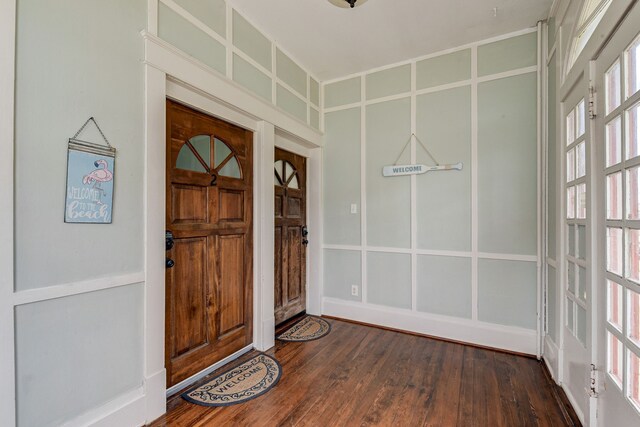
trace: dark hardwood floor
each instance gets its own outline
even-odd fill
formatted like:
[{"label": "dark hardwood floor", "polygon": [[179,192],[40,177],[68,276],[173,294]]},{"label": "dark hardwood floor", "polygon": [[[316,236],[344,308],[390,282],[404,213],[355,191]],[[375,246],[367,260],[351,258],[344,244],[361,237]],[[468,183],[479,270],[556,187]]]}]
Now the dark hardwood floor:
[{"label": "dark hardwood floor", "polygon": [[[178,394],[168,401],[168,413],[151,426],[366,426],[370,425],[389,426],[569,426],[579,424],[574,415],[559,404],[556,387],[545,374],[542,364],[536,359],[329,319],[333,332],[321,339],[305,343],[279,343],[267,353],[276,357],[283,366],[281,381],[265,395],[246,403],[228,407],[204,407],[185,402]],[[256,352],[250,352],[239,360],[251,358]]]}]

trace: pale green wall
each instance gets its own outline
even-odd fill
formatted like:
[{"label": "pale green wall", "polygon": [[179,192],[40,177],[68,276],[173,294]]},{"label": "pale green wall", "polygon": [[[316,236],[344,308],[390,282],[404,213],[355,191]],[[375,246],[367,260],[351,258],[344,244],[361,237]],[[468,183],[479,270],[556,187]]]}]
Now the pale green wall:
[{"label": "pale green wall", "polygon": [[212,68],[221,73],[224,73],[226,69],[226,51],[224,46],[205,32],[189,23],[186,19],[179,15],[164,4],[159,2],[159,13],[158,36],[173,45]]},{"label": "pale green wall", "polygon": [[[22,291],[143,271],[144,119],[143,41],[140,33],[147,25],[147,0],[113,0],[109,1],[63,0],[48,2],[18,0],[17,28],[15,148],[15,267],[16,291]],[[143,283],[96,292],[18,306],[15,311],[17,372],[16,377],[18,426],[57,426],[143,385]],[[111,225],[65,224],[63,220],[68,140],[90,116],[94,116],[117,151],[113,221]],[[100,141],[97,131],[89,130],[81,136],[91,141]]]},{"label": "pale green wall", "polygon": [[325,296],[337,298],[344,300],[361,301],[361,292],[356,296],[352,296],[351,289],[353,285],[358,286],[359,291],[361,285],[361,253],[358,251],[336,250],[324,249],[324,268],[323,272],[324,288]]},{"label": "pale green wall", "polygon": [[[319,83],[299,64],[289,57],[263,33],[223,0],[176,0],[176,5],[159,2],[158,36],[194,59],[233,80],[260,98],[272,103],[284,111],[315,129],[320,130],[320,94]],[[227,8],[231,9],[231,20],[227,23]],[[229,57],[231,64],[226,63]]]},{"label": "pale green wall", "polygon": [[[362,254],[366,263],[365,302],[427,313],[470,319],[477,313],[479,321],[532,329],[536,329],[537,255],[537,74],[530,70],[508,78],[493,74],[536,65],[536,32],[478,46],[478,64],[472,64],[472,47],[415,62],[416,75],[412,76],[410,63],[324,84],[325,115],[324,204],[324,242],[336,250],[342,247]],[[441,164],[463,163],[462,171],[431,172],[416,176],[413,191],[410,177],[382,177],[382,168],[395,162],[411,135],[413,120],[418,137]],[[397,162],[401,164],[411,163],[411,146],[415,149],[417,163],[433,163],[415,139]],[[351,300],[349,284],[339,285],[333,281],[331,297]],[[365,211],[349,214],[349,204],[358,202],[363,193],[366,198]],[[475,198],[478,208],[477,229],[472,228],[474,178],[477,191]],[[472,270],[474,234],[478,239],[478,270]],[[483,81],[472,80],[472,71],[478,67],[484,75]],[[412,301],[412,272],[415,268],[416,301]],[[477,307],[473,306],[473,282],[478,284]],[[366,219],[365,235],[360,237],[361,218]],[[505,255],[515,257],[518,261],[497,260]],[[411,224],[412,209],[415,213],[415,229]],[[414,78],[417,92],[410,92]],[[359,166],[362,161],[365,166],[364,176]],[[477,166],[474,171],[474,142]],[[412,266],[412,250],[417,264]],[[345,268],[333,262],[332,268]],[[332,278],[341,275],[332,270]]]}]

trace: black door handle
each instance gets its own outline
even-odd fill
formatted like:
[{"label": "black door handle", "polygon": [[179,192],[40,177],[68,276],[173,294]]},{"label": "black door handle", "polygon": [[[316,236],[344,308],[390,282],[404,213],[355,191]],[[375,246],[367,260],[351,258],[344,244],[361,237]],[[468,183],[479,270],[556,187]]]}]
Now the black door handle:
[{"label": "black door handle", "polygon": [[305,225],[303,226],[302,227],[302,235],[303,237],[307,237],[309,233],[308,230],[307,226]]},{"label": "black door handle", "polygon": [[170,259],[171,258],[166,258],[166,265],[165,265],[167,269],[173,268],[175,264],[174,260]]},{"label": "black door handle", "polygon": [[174,241],[174,237],[171,231],[167,230],[165,234],[165,247],[167,251],[168,251],[173,248],[175,242]]}]

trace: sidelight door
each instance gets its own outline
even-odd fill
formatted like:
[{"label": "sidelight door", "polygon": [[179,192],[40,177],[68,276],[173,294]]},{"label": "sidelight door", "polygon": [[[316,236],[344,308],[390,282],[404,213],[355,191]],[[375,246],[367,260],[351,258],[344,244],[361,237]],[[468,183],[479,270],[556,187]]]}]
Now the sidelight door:
[{"label": "sidelight door", "polygon": [[301,156],[276,148],[274,169],[275,179],[275,250],[274,254],[275,264],[275,317],[277,325],[306,310],[306,248],[308,233],[305,225],[306,221],[306,159]]}]

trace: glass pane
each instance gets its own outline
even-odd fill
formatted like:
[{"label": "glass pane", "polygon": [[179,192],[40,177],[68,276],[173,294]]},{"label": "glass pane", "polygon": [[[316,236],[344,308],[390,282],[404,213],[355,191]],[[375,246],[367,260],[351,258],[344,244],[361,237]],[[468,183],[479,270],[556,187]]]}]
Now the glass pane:
[{"label": "glass pane", "polygon": [[299,184],[297,176],[294,176],[289,183],[288,187],[294,189],[299,189]]},{"label": "glass pane", "polygon": [[609,323],[617,329],[622,332],[623,312],[623,293],[622,286],[612,281],[607,280],[607,293],[608,297],[607,308],[607,318]]},{"label": "glass pane", "polygon": [[209,172],[197,158],[191,149],[185,144],[180,150],[176,162],[176,168],[186,170],[205,173]]},{"label": "glass pane", "polygon": [[586,175],[586,143],[582,142],[577,146],[576,151],[577,173],[576,179],[582,177]]},{"label": "glass pane", "polygon": [[241,173],[239,164],[236,158],[232,157],[218,172],[219,176],[235,178],[241,178]]},{"label": "glass pane", "polygon": [[607,228],[606,246],[607,258],[607,271],[611,272],[620,276],[622,276],[622,228]]},{"label": "glass pane", "polygon": [[607,371],[618,386],[618,387],[622,388],[623,369],[623,349],[622,344],[614,335],[607,331],[608,339],[607,351],[608,355],[607,360]]},{"label": "glass pane", "polygon": [[293,174],[295,170],[295,169],[289,162],[285,162],[285,174],[284,176],[285,182],[289,180],[289,179]]},{"label": "glass pane", "polygon": [[640,89],[640,66],[639,62],[640,58],[640,38],[637,38],[626,52],[626,64],[627,86],[626,94],[628,98]]},{"label": "glass pane", "polygon": [[277,160],[274,165],[274,169],[277,179],[278,182],[280,182],[280,185],[284,185],[285,180],[284,179],[284,164],[282,160]]},{"label": "glass pane", "polygon": [[586,184],[585,183],[577,185],[577,219],[585,219],[587,211],[587,203],[586,196],[587,198],[586,189]]},{"label": "glass pane", "polygon": [[586,347],[586,339],[587,333],[586,329],[587,321],[586,310],[581,306],[576,304],[576,336],[581,343]]},{"label": "glass pane", "polygon": [[577,133],[576,138],[578,138],[583,135],[584,135],[585,131],[585,101],[583,100],[578,104],[576,113],[577,117]]},{"label": "glass pane", "polygon": [[640,230],[628,229],[627,232],[627,242],[626,246],[627,252],[626,256],[627,266],[626,270],[628,278],[640,284]]},{"label": "glass pane", "polygon": [[571,219],[575,218],[575,187],[571,187],[567,189],[567,219]]},{"label": "glass pane", "polygon": [[566,300],[567,308],[567,315],[566,324],[568,329],[572,332],[574,331],[574,303],[571,299],[567,298]]},{"label": "glass pane", "polygon": [[607,180],[606,191],[607,191],[606,200],[607,205],[606,218],[612,220],[622,220],[622,173],[620,172],[607,176]]},{"label": "glass pane", "polygon": [[628,356],[628,373],[627,394],[632,402],[636,407],[636,409],[640,409],[640,357],[638,356],[630,350],[627,350]]},{"label": "glass pane", "polygon": [[626,147],[626,159],[630,159],[639,155],[640,153],[640,103],[633,106],[627,113],[627,124]]},{"label": "glass pane", "polygon": [[575,136],[575,110],[572,110],[569,114],[566,119],[566,144],[569,145],[576,139]]},{"label": "glass pane", "polygon": [[576,231],[576,226],[572,225],[568,225],[568,254],[571,256],[576,257],[576,234],[575,229]]},{"label": "glass pane", "polygon": [[217,168],[232,152],[230,148],[222,141],[216,138],[214,140],[214,168]]},{"label": "glass pane", "polygon": [[575,173],[576,168],[575,167],[575,149],[571,149],[571,150],[567,152],[567,161],[566,170],[567,182],[571,182],[572,181],[576,178]]},{"label": "glass pane", "polygon": [[[628,308],[629,312],[628,317],[628,337],[632,340],[640,347],[640,294],[630,290],[628,290]],[[619,293],[622,293],[621,288]],[[621,303],[620,308],[623,307]]]},{"label": "glass pane", "polygon": [[582,225],[578,225],[578,252],[577,254],[578,258],[582,259],[586,259],[586,226]]},{"label": "glass pane", "polygon": [[587,280],[587,272],[585,268],[579,266],[578,271],[578,284],[577,295],[581,300],[586,302],[587,298],[587,285],[586,287]]},{"label": "glass pane", "polygon": [[571,293],[575,295],[576,293],[576,288],[575,271],[576,265],[568,261],[567,266],[567,290]]},{"label": "glass pane", "polygon": [[608,167],[620,163],[621,159],[621,134],[622,130],[621,123],[621,117],[619,115],[605,126],[607,127],[606,134],[606,166]]},{"label": "glass pane", "polygon": [[207,167],[210,167],[210,150],[211,152],[210,135],[197,135],[199,136],[192,137],[189,141],[193,146],[196,150],[202,159],[206,163]]},{"label": "glass pane", "polygon": [[620,88],[620,74],[621,70],[619,61],[616,62],[605,75],[606,103],[606,114],[608,114],[620,105],[621,101],[620,96],[621,91]]},{"label": "glass pane", "polygon": [[640,169],[638,166],[627,171],[626,204],[626,213],[627,219],[634,220],[640,219]]}]

